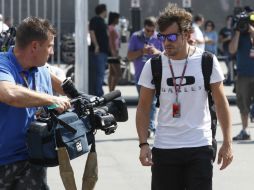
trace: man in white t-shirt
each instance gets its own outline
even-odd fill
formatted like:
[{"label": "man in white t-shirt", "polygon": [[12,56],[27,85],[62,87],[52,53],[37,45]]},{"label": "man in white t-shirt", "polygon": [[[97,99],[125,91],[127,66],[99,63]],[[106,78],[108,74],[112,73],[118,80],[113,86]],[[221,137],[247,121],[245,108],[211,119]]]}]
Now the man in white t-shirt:
[{"label": "man in white t-shirt", "polygon": [[[191,30],[192,15],[183,9],[178,8],[176,4],[170,4],[160,15],[157,21],[160,32],[157,37],[162,40],[165,50],[161,55],[162,61],[162,78],[161,83],[160,106],[158,117],[158,123],[152,153],[147,140],[147,136],[150,106],[152,102],[155,91],[155,87],[152,81],[153,77],[152,74],[150,60],[145,64],[139,82],[141,86],[140,97],[137,109],[136,118],[137,131],[139,137],[140,157],[140,161],[143,166],[152,166],[152,190],[164,190],[168,189],[181,190],[212,190],[212,184],[213,156],[212,141],[211,120],[208,103],[208,97],[204,85],[204,81],[202,72],[201,61],[203,50],[188,44],[188,40]],[[232,151],[231,122],[228,102],[223,91],[223,73],[216,57],[214,56],[213,68],[210,83],[213,97],[215,102],[217,115],[222,129],[223,137],[223,142],[218,154],[218,164],[221,164],[221,170],[227,167],[231,162],[233,158]]]},{"label": "man in white t-shirt", "polygon": [[199,15],[194,16],[193,22],[194,21],[192,25],[193,26],[193,30],[194,30],[193,36],[195,40],[195,46],[203,50],[205,49],[205,40],[202,32],[200,28],[203,25],[204,21],[204,17],[202,15],[198,14]]}]

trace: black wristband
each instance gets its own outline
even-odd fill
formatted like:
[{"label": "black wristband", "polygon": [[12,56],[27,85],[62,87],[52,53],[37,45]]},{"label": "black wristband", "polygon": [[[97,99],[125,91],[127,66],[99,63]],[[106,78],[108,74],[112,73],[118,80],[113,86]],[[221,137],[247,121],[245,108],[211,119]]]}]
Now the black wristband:
[{"label": "black wristband", "polygon": [[140,143],[139,145],[140,149],[142,146],[148,145],[149,147],[149,143],[145,142],[146,143]]}]

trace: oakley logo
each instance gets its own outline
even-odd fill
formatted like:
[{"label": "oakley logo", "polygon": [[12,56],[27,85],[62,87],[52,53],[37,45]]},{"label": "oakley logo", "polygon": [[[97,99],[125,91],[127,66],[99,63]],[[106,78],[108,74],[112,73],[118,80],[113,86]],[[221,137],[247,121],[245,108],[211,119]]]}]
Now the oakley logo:
[{"label": "oakley logo", "polygon": [[[182,86],[191,85],[195,83],[195,78],[192,76],[185,76],[187,77],[183,77]],[[173,78],[168,78],[167,81],[167,85],[170,86],[174,86],[173,82]],[[176,77],[176,84],[179,85],[180,83],[181,77]]]}]

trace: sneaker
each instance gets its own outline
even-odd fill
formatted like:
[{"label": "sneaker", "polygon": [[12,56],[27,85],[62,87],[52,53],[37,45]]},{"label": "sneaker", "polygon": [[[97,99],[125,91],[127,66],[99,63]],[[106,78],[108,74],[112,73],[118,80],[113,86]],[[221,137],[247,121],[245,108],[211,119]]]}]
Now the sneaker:
[{"label": "sneaker", "polygon": [[250,135],[245,132],[246,131],[241,130],[241,131],[237,136],[233,137],[233,140],[236,140],[234,141],[239,140],[250,140]]}]

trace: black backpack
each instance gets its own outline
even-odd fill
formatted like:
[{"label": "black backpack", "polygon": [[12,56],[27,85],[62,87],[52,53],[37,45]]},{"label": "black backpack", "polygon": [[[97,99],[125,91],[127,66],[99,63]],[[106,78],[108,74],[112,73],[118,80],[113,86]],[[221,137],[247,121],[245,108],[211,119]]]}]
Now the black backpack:
[{"label": "black backpack", "polygon": [[[209,110],[210,110],[211,120],[212,139],[213,155],[213,160],[215,160],[217,151],[217,143],[215,138],[217,126],[217,117],[216,115],[214,102],[212,96],[212,92],[210,86],[210,78],[212,73],[213,65],[213,55],[210,53],[205,51],[202,55],[202,72],[204,79],[204,85],[206,90],[208,94]],[[157,107],[161,106],[159,100],[161,88],[162,72],[162,66],[161,55],[154,57],[151,60],[151,66],[153,78],[153,82],[155,86],[155,95],[157,99],[156,106]]]}]

